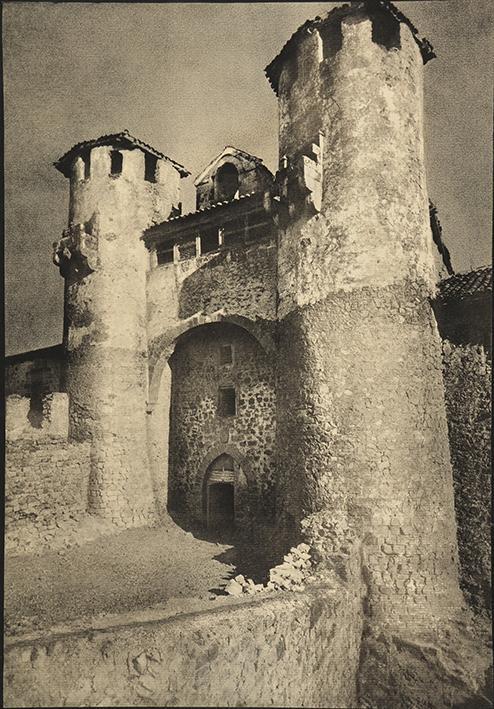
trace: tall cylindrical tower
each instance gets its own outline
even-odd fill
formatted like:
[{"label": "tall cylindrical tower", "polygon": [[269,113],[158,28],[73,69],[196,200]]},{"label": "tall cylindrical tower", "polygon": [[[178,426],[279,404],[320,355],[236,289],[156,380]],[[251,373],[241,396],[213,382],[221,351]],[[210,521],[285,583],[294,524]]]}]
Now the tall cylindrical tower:
[{"label": "tall cylindrical tower", "polygon": [[128,527],[152,520],[154,516],[154,502],[148,463],[146,432],[147,366],[146,309],[146,275],[148,254],[140,237],[145,229],[153,223],[167,218],[173,209],[178,207],[180,177],[188,174],[182,167],[125,131],[74,146],[55,165],[70,181],[69,227],[55,247],[54,258],[65,279],[65,344],[67,352],[67,389],[69,394],[70,435],[76,440],[92,440],[91,470],[88,511]]},{"label": "tall cylindrical tower", "polygon": [[353,2],[302,26],[265,71],[279,97],[281,181],[279,264],[278,454],[280,516],[296,529],[303,525],[314,539],[324,540],[328,564],[338,556],[351,537],[359,539],[371,613],[388,617],[393,613],[428,613],[455,606],[459,600],[453,490],[443,392],[440,342],[429,300],[436,286],[424,163],[423,130],[423,64],[433,56],[431,45],[417,37],[415,27],[388,2]]}]

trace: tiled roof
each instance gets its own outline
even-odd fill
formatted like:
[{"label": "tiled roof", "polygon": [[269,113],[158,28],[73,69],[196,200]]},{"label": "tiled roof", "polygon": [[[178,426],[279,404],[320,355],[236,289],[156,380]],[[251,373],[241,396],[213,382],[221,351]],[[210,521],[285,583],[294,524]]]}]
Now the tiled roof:
[{"label": "tiled roof", "polygon": [[458,300],[491,292],[492,290],[492,266],[487,266],[467,273],[455,274],[444,280],[439,285],[439,291],[438,298],[443,301],[448,300]]},{"label": "tiled roof", "polygon": [[104,135],[96,139],[81,142],[75,145],[58,160],[53,165],[68,178],[70,175],[70,169],[73,158],[82,151],[95,147],[112,144],[113,145],[120,145],[123,147],[137,147],[148,153],[153,155],[159,159],[163,159],[169,162],[175,167],[183,178],[191,174],[181,165],[146,143],[131,135],[127,129],[117,133]]},{"label": "tiled roof", "polygon": [[[287,41],[279,53],[265,69],[265,73],[275,93],[278,94],[278,84],[284,58],[288,52],[294,45],[295,41],[299,39],[305,31],[309,31],[318,27],[326,23],[329,19],[333,19],[339,15],[343,15],[352,9],[349,4],[345,4],[332,10],[323,18],[318,16],[311,20],[304,22]],[[419,47],[422,55],[424,64],[436,56],[432,46],[428,40],[424,38],[420,39],[418,35],[418,30],[406,16],[401,11],[388,0],[362,0],[362,3],[351,3],[354,5],[362,5],[369,11],[376,9],[382,10],[388,13],[397,21],[407,25],[411,31],[415,41]]]},{"label": "tiled roof", "polygon": [[232,199],[219,202],[196,210],[182,215],[173,216],[162,222],[151,227],[146,230],[146,235],[150,235],[159,230],[163,225],[178,222],[182,220],[187,220],[190,218],[200,214],[210,212],[226,205],[231,205],[240,201],[252,198],[257,196],[258,197],[264,193],[259,192],[251,192]]}]

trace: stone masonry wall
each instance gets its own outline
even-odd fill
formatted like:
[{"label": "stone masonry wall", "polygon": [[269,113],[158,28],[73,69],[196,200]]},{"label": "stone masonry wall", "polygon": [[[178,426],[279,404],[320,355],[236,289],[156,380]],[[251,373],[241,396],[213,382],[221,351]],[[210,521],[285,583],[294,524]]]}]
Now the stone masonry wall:
[{"label": "stone masonry wall", "polygon": [[49,546],[56,536],[61,534],[60,529],[76,525],[86,511],[87,505],[89,469],[89,445],[82,443],[69,443],[60,438],[43,440],[21,440],[8,442],[6,450],[6,477],[5,500],[6,552],[19,553],[32,551],[42,546]]},{"label": "stone masonry wall", "polygon": [[471,605],[477,609],[490,611],[492,599],[491,578],[491,410],[491,362],[481,346],[467,345],[455,345],[446,340],[443,345],[444,365],[444,376],[449,433],[455,492],[455,505],[458,528],[458,540],[461,570],[460,580],[462,588]]},{"label": "stone masonry wall", "polygon": [[[276,317],[276,244],[270,240],[247,247],[232,248],[174,264],[159,266],[149,271],[147,278],[147,323],[149,343],[149,389],[148,442],[155,494],[161,517],[166,509],[166,495],[168,472],[168,451],[163,439],[167,438],[171,379],[168,364],[177,337],[183,332],[208,321],[241,320],[256,337],[272,341]],[[197,452],[195,464],[201,461]],[[207,453],[203,449],[202,458]]]},{"label": "stone masonry wall", "polygon": [[[203,462],[233,449],[245,460],[245,466],[240,463],[248,493],[239,508],[247,517],[272,513],[274,504],[274,447],[275,427],[274,372],[268,356],[252,336],[239,327],[225,323],[216,323],[192,330],[179,340],[170,362],[172,374],[169,487],[172,507],[184,507],[202,519],[202,487],[205,470]],[[218,416],[218,388],[222,385],[234,385],[236,392],[237,414],[231,417]],[[219,347],[229,343],[233,348],[233,365],[220,364]]]},{"label": "stone masonry wall", "polygon": [[363,542],[363,559],[368,584],[370,613],[378,615],[384,605],[389,616],[393,607],[403,615],[422,613],[449,607],[457,600],[450,575],[456,559],[452,480],[450,469],[441,462],[449,457],[442,388],[440,355],[434,345],[434,321],[426,302],[418,308],[410,291],[408,302],[400,288],[358,291],[334,296],[325,303],[296,312],[281,324],[280,347],[287,357],[280,361],[277,395],[278,417],[278,469],[283,472],[280,494],[285,509],[295,521],[317,513],[329,518],[328,556],[338,552],[338,547],[345,544],[335,525],[344,513],[347,525]]},{"label": "stone masonry wall", "polygon": [[264,600],[230,601],[219,608],[185,616],[144,622],[127,618],[127,625],[80,632],[67,632],[31,639],[18,639],[8,645],[5,656],[4,685],[5,706],[272,706],[357,707],[357,675],[362,622],[360,586],[332,590],[319,588],[301,593],[270,593]]},{"label": "stone masonry wall", "polygon": [[267,323],[276,320],[276,245],[271,241],[247,248],[243,247],[229,249],[174,264],[159,266],[148,272],[147,291],[148,312],[147,317],[150,365],[152,366],[163,350],[176,336],[189,319],[196,315],[210,315],[220,310],[227,316],[232,315],[244,317],[254,322]]}]

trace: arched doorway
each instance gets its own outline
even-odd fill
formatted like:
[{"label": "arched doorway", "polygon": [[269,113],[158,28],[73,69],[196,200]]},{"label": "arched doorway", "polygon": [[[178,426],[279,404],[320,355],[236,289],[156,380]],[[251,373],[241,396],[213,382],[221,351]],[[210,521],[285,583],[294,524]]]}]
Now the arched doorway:
[{"label": "arched doorway", "polygon": [[235,522],[235,465],[233,457],[225,453],[217,457],[208,467],[205,478],[205,503],[206,523],[209,528],[226,528],[233,527]]}]

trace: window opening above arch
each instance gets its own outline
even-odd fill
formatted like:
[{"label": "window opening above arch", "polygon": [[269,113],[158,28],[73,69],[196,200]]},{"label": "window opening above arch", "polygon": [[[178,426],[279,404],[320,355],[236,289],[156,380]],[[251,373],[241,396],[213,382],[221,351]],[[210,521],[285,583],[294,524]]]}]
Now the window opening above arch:
[{"label": "window opening above arch", "polygon": [[220,166],[215,175],[215,198],[219,201],[232,200],[236,195],[239,188],[239,178],[237,169],[233,163],[227,162]]},{"label": "window opening above arch", "polygon": [[234,386],[224,386],[219,388],[218,407],[218,415],[222,417],[232,417],[236,415],[236,392]]},{"label": "window opening above arch", "polygon": [[233,346],[229,344],[225,345],[221,345],[219,349],[220,363],[222,365],[233,364]]}]

